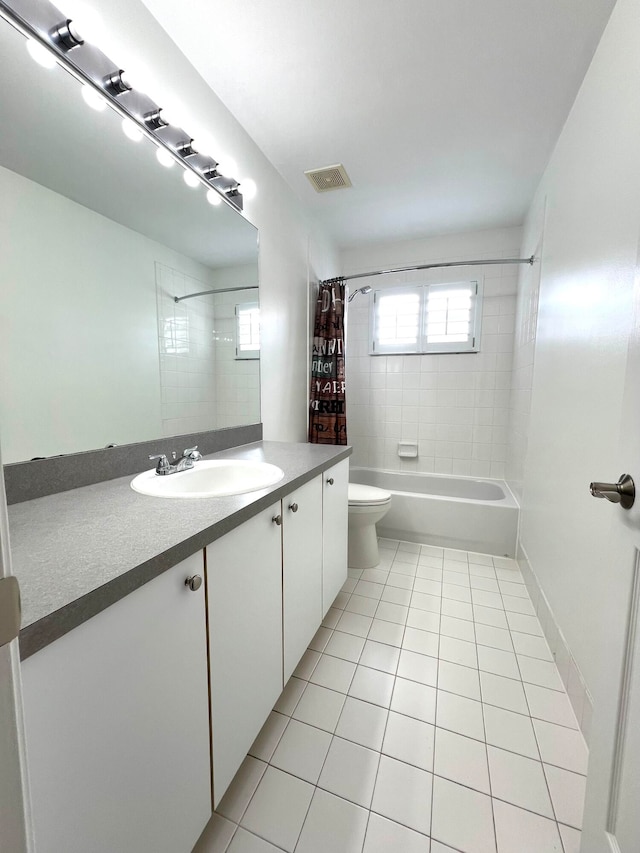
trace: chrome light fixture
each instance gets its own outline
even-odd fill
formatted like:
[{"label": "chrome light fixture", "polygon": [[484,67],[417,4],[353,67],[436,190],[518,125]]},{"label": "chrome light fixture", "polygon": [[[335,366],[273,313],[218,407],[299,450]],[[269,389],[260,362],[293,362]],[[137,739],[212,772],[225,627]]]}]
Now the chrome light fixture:
[{"label": "chrome light fixture", "polygon": [[[192,174],[187,182],[194,187],[202,183],[208,191],[208,201],[216,194],[239,211],[243,210],[243,197],[238,180],[217,170],[217,161],[212,157],[200,153],[192,147],[193,139],[182,128],[172,125],[161,116],[162,107],[145,94],[131,86],[124,71],[95,46],[83,39],[70,18],[61,19],[60,11],[48,0],[0,0],[0,15],[28,39],[27,45],[35,59],[47,67],[54,67],[57,62],[84,85],[83,94],[90,105],[97,109],[100,103],[108,104],[124,120],[128,120],[156,145],[158,158],[164,166],[176,161]],[[248,190],[247,197],[253,197],[255,190],[254,181],[246,180]]]}]

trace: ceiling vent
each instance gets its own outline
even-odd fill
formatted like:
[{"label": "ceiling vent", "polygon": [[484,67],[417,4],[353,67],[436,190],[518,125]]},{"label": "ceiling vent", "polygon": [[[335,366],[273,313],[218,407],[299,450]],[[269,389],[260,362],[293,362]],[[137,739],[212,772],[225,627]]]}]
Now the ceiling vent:
[{"label": "ceiling vent", "polygon": [[317,192],[324,192],[351,187],[351,182],[344,168],[340,163],[319,169],[305,171],[305,173]]}]

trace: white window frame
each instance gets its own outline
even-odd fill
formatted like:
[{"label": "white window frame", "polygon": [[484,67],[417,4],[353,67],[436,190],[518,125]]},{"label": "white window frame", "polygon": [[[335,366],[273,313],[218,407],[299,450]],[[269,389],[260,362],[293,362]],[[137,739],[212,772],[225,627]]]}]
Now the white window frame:
[{"label": "white window frame", "polygon": [[[423,283],[415,285],[397,285],[375,290],[371,301],[369,331],[369,355],[403,354],[472,353],[480,352],[483,283],[481,279],[463,281]],[[427,339],[428,294],[439,291],[452,290],[461,287],[470,288],[472,300],[469,335],[466,342],[434,342]],[[378,332],[378,302],[383,295],[417,294],[419,298],[417,324],[418,328],[415,346],[401,346],[393,344],[380,344]]]},{"label": "white window frame", "polygon": [[236,329],[236,360],[257,360],[260,356],[260,343],[259,326],[258,329],[258,339],[257,344],[249,349],[241,349],[241,341],[240,318],[242,312],[246,311],[257,310],[259,313],[259,304],[256,300],[252,302],[240,303],[235,305]]}]

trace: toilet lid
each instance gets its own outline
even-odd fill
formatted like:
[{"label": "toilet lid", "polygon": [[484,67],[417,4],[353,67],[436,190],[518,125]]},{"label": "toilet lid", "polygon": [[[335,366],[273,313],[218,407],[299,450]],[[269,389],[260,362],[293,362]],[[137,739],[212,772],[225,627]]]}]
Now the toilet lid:
[{"label": "toilet lid", "polygon": [[361,484],[349,483],[348,488],[348,503],[351,505],[370,505],[383,503],[391,500],[391,494],[388,492],[379,488]]}]

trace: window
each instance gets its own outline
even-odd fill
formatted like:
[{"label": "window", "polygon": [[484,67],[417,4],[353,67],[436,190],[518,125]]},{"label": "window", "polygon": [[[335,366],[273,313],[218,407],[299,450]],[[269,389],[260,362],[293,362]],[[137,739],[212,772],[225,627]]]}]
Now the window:
[{"label": "window", "polygon": [[370,354],[403,353],[438,353],[477,352],[479,348],[481,305],[481,282],[471,281],[380,289],[374,292],[371,314]]},{"label": "window", "polygon": [[252,303],[245,303],[236,305],[236,359],[255,359],[259,358],[260,343],[259,334],[259,306],[257,302]]}]

